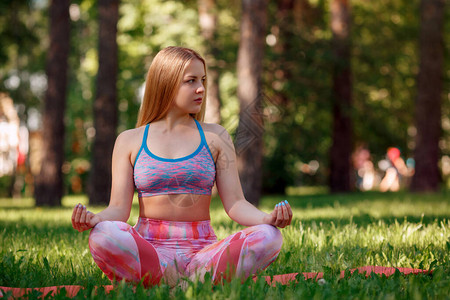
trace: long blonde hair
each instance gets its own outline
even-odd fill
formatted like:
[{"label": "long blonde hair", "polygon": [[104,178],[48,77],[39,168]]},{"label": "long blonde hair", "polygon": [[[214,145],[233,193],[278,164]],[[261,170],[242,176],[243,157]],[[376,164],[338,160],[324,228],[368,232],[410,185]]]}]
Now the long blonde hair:
[{"label": "long blonde hair", "polygon": [[[177,94],[179,85],[181,84],[182,78],[186,68],[192,60],[197,59],[202,62],[206,72],[206,66],[205,61],[198,53],[191,49],[187,48],[170,46],[160,51],[153,60],[147,74],[144,97],[139,112],[136,127],[139,127],[154,121],[161,119],[166,116]],[[203,121],[205,112],[206,102],[206,89],[207,83],[205,79],[204,85],[205,89],[201,111],[192,116],[199,121]]]}]

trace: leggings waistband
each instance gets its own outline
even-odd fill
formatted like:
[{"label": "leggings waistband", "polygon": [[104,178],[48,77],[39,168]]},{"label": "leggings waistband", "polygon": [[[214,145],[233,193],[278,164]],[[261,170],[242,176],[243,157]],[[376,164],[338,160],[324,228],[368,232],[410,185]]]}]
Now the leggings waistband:
[{"label": "leggings waistband", "polygon": [[217,240],[216,236],[209,220],[189,222],[181,221],[173,221],[152,219],[143,217],[139,217],[138,221],[134,227],[142,236],[145,239],[196,239]]}]

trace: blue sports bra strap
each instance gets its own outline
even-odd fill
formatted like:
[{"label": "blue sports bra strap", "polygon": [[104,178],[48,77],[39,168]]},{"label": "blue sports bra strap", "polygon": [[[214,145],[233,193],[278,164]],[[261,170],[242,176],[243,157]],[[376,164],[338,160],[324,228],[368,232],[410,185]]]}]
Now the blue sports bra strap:
[{"label": "blue sports bra strap", "polygon": [[205,136],[202,128],[199,122],[195,119],[193,120],[195,121],[201,137],[201,142],[205,145],[207,145]]},{"label": "blue sports bra strap", "polygon": [[143,149],[147,149],[147,140],[149,124],[147,124],[144,131],[143,140],[141,146],[137,155],[134,162],[133,166],[136,166],[136,162],[137,162],[140,155],[142,151],[146,151]]},{"label": "blue sports bra strap", "polygon": [[210,155],[211,159],[215,164],[214,159],[214,158],[210,149],[206,141],[206,140],[203,129],[202,128],[199,122],[195,119],[193,120],[195,121],[201,137],[201,143],[203,143],[203,144],[208,151]]},{"label": "blue sports bra strap", "polygon": [[142,145],[146,145],[147,143],[148,132],[150,123],[148,123],[145,127],[143,138]]}]

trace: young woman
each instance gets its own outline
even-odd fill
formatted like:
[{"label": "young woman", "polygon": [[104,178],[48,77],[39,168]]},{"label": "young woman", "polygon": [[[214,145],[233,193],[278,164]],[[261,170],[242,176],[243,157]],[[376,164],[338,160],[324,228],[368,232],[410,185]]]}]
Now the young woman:
[{"label": "young woman", "polygon": [[[265,268],[276,259],[282,244],[281,232],[276,227],[284,228],[291,223],[292,211],[287,201],[277,204],[270,214],[262,212],[245,200],[239,180],[233,143],[225,129],[219,125],[202,123],[206,99],[206,69],[204,59],[193,50],[179,47],[168,47],[158,53],[149,68],[143,102],[138,117],[137,128],[123,132],[117,138],[112,157],[112,188],[109,206],[97,214],[87,211],[86,207],[79,204],[73,210],[72,221],[73,227],[81,232],[92,228],[89,238],[89,246],[94,260],[110,280],[142,281],[147,286],[157,284],[162,280],[171,285],[177,284],[181,278],[202,279],[206,272],[210,272],[215,282],[235,276],[245,278]],[[210,212],[211,190],[215,182],[226,213],[235,221],[248,227],[218,242],[210,223]],[[135,188],[139,195],[140,216],[134,228],[126,223],[129,217]],[[228,162],[223,166],[218,165],[222,160]]]}]

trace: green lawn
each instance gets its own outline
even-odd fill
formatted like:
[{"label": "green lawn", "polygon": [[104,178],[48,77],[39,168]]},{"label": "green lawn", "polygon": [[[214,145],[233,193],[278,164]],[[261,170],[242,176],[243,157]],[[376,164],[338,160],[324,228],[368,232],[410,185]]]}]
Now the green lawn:
[{"label": "green lawn", "polygon": [[[0,286],[27,287],[38,287],[58,285],[81,285],[87,288],[78,294],[80,298],[100,299],[107,297],[119,299],[150,297],[161,299],[169,297],[180,299],[299,299],[323,298],[332,299],[450,299],[450,192],[425,195],[414,195],[406,193],[359,193],[340,195],[328,195],[319,193],[288,196],[267,196],[262,201],[261,208],[268,212],[279,200],[288,199],[294,211],[294,220],[289,228],[283,229],[284,244],[278,260],[264,271],[263,275],[272,275],[296,272],[324,272],[326,283],[319,283],[314,280],[301,280],[288,286],[269,287],[262,279],[256,282],[248,281],[243,284],[237,281],[214,287],[209,281],[205,283],[193,282],[184,290],[177,288],[172,289],[164,285],[149,289],[122,284],[110,294],[106,295],[100,291],[95,294],[92,287],[111,284],[94,263],[88,249],[88,232],[78,233],[71,228],[71,207],[78,202],[86,203],[86,198],[81,196],[65,197],[62,208],[34,208],[32,199],[0,199],[0,243],[1,247]],[[433,275],[394,275],[388,278],[376,275],[367,278],[356,273],[344,279],[339,279],[338,271],[369,265],[434,269]],[[227,217],[219,200],[214,199],[212,206],[212,223],[218,238],[222,238],[241,228]],[[137,219],[138,207],[135,202],[130,219],[130,225]],[[102,207],[89,207],[95,213]],[[35,293],[31,298],[39,296]]]}]

